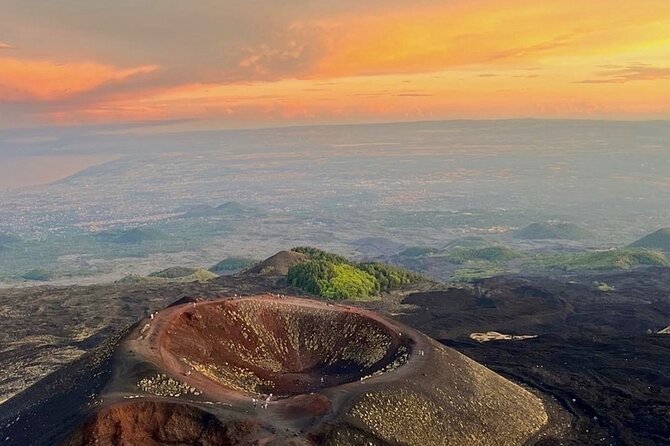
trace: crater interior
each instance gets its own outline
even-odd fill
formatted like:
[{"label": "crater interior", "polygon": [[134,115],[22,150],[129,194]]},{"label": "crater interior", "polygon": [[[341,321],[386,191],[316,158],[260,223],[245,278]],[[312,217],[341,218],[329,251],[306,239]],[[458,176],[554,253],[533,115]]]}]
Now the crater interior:
[{"label": "crater interior", "polygon": [[413,341],[395,330],[385,322],[358,311],[318,303],[300,304],[287,300],[249,299],[231,299],[215,304],[195,305],[178,314],[170,324],[163,342],[163,349],[197,373],[233,391],[281,396],[301,394],[358,380],[399,367],[407,361]]}]

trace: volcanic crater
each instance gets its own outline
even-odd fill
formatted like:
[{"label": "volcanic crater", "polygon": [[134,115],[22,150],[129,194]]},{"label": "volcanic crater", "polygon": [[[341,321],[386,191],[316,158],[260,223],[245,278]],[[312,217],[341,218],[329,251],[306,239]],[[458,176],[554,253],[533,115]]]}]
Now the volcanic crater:
[{"label": "volcanic crater", "polygon": [[339,307],[319,305],[297,304],[289,299],[268,300],[248,299],[230,299],[214,305],[208,304],[195,305],[175,316],[166,328],[166,333],[161,344],[163,359],[170,357],[188,367],[188,372],[197,373],[230,390],[262,395],[289,396],[317,391],[393,370],[406,362],[414,342],[411,337],[405,336],[379,318],[353,311],[344,311]]},{"label": "volcanic crater", "polygon": [[31,395],[30,418],[40,418],[40,430],[20,421],[11,426],[11,438],[23,444],[59,444],[69,446],[97,444],[145,446],[168,445],[392,445],[519,446],[532,443],[552,422],[541,398],[455,351],[398,322],[363,309],[307,299],[270,295],[191,301],[186,299],[142,320],[117,339],[47,381]]}]

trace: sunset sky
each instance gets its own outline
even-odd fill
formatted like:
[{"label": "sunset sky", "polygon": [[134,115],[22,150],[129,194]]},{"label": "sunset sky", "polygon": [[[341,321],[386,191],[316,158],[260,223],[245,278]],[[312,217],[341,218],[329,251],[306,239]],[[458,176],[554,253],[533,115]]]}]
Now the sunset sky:
[{"label": "sunset sky", "polygon": [[670,2],[666,0],[541,0],[400,0],[334,1],[317,0],[179,1],[120,0],[112,1],[66,0],[55,2],[36,0],[3,0],[0,4],[0,127],[13,127],[165,121],[201,122],[224,128],[320,123],[467,118],[573,118],[670,119]]}]

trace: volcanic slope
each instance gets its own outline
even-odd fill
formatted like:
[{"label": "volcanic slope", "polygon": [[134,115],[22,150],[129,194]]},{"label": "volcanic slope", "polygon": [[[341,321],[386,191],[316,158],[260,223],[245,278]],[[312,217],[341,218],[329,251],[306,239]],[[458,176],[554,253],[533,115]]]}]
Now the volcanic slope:
[{"label": "volcanic slope", "polygon": [[[670,268],[652,267],[620,272],[587,273],[560,278],[541,276],[503,276],[479,281],[473,286],[415,293],[401,299],[403,303],[392,310],[400,320],[455,348],[498,372],[553,396],[572,415],[572,431],[561,436],[560,444],[577,446],[603,444],[618,446],[670,445],[670,335],[654,334],[670,325],[670,299],[668,295]],[[507,334],[538,336],[527,340],[501,340],[483,343],[471,339],[471,333],[497,331]],[[593,282],[609,284],[610,289],[606,292],[592,286]],[[379,303],[370,303],[368,307],[384,311]]]},{"label": "volcanic slope", "polygon": [[662,228],[657,231],[650,234],[636,241],[629,246],[636,247],[654,249],[660,249],[666,251],[670,251],[670,228]]},{"label": "volcanic slope", "polygon": [[270,444],[279,445],[492,445],[525,445],[550,421],[544,404],[538,397],[452,349],[447,348],[412,329],[367,310],[296,298],[263,295],[243,298],[219,298],[209,301],[194,301],[170,307],[139,322],[117,340],[113,340],[60,372],[54,373],[2,407],[15,410],[0,419],[0,435],[15,444],[60,444],[70,446],[106,444],[146,446],[167,444],[204,445]]},{"label": "volcanic slope", "polygon": [[291,267],[310,258],[305,254],[292,251],[281,251],[276,254],[252,267],[245,272],[246,275],[252,274],[270,276],[285,276]]}]

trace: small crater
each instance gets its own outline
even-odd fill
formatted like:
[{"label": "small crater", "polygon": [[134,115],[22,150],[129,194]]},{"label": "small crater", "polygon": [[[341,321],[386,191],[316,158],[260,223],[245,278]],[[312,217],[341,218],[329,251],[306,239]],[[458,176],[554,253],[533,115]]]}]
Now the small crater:
[{"label": "small crater", "polygon": [[301,305],[287,301],[255,299],[226,300],[217,305],[206,305],[190,308],[172,321],[162,347],[188,367],[222,386],[236,391],[258,394],[272,393],[278,396],[289,396],[308,393],[320,389],[339,385],[394,370],[406,363],[413,340],[403,336],[381,321],[342,307],[315,305]]}]

